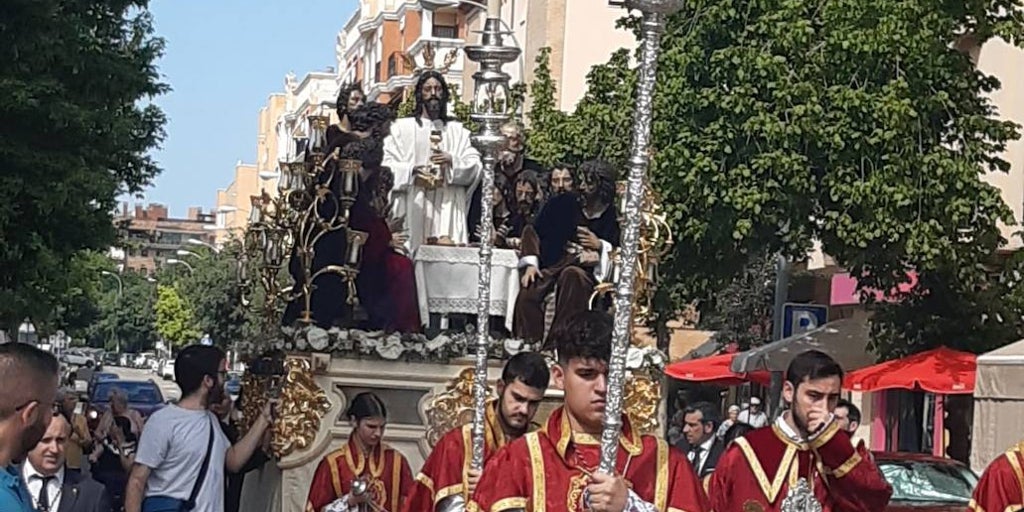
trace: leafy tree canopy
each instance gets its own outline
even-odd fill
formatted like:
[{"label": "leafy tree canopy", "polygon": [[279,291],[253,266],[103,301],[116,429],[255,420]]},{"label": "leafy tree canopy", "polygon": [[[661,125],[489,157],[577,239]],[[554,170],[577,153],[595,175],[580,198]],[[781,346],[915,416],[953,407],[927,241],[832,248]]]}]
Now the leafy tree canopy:
[{"label": "leafy tree canopy", "polygon": [[13,0],[0,3],[0,113],[0,216],[0,325],[10,326],[27,316],[43,320],[52,314],[61,299],[76,286],[65,277],[69,263],[81,250],[107,248],[113,241],[112,215],[118,194],[139,192],[158,174],[158,167],[147,153],[163,139],[164,114],[147,101],[169,89],[161,83],[154,63],[163,51],[164,41],[154,36],[147,0],[87,1],[49,0]]},{"label": "leafy tree canopy", "polygon": [[183,347],[198,341],[201,335],[197,328],[192,309],[185,299],[181,295],[176,287],[172,285],[157,284],[157,299],[155,307],[155,325],[157,333],[173,348]]},{"label": "leafy tree canopy", "polygon": [[[692,298],[707,299],[738,275],[761,254],[778,252],[802,260],[815,239],[866,287],[892,290],[912,268],[922,274],[940,274],[957,294],[981,288],[988,278],[985,266],[1001,242],[998,222],[1014,222],[997,189],[979,179],[982,173],[1007,171],[1009,164],[998,155],[1018,134],[1016,124],[999,120],[988,95],[1001,84],[978,70],[956,44],[968,33],[980,44],[996,35],[1017,42],[1023,24],[1017,0],[973,0],[965,4],[940,4],[919,0],[800,2],[757,0],[752,2],[695,0],[669,20],[659,61],[652,140],[654,158],[649,174],[672,224],[677,245],[663,268],[660,303],[669,312]],[[560,119],[545,98],[533,98],[531,143],[546,141],[539,153],[546,160],[557,154],[605,158],[626,169],[636,73],[623,51],[588,74],[589,91],[572,114]],[[551,91],[542,72],[533,85],[548,95]],[[638,30],[638,19],[629,17],[623,25]]]}]

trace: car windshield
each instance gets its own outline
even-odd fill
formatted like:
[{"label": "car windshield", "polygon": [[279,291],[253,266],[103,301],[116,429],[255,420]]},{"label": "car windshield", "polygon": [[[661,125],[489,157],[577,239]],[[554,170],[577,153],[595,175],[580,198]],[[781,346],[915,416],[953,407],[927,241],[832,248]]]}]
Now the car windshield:
[{"label": "car windshield", "polygon": [[154,384],[149,382],[117,381],[109,381],[97,384],[93,394],[94,397],[93,402],[109,402],[110,391],[114,389],[119,389],[127,395],[129,403],[140,404],[158,404],[163,402],[159,388]]},{"label": "car windshield", "polygon": [[978,481],[977,477],[967,468],[952,464],[926,461],[892,460],[882,460],[877,463],[886,480],[893,486],[892,501],[909,502],[947,502],[967,504]]}]

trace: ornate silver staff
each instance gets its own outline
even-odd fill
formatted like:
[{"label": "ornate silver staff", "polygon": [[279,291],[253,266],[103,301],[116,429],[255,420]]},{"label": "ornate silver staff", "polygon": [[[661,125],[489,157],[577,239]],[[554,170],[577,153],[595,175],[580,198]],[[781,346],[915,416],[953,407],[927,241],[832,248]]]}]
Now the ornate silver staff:
[{"label": "ornate silver staff", "polygon": [[482,34],[481,44],[465,47],[467,58],[479,64],[479,70],[474,74],[475,88],[471,118],[480,125],[478,131],[470,140],[482,155],[483,171],[481,186],[481,214],[478,289],[477,331],[474,385],[475,412],[472,433],[472,450],[471,469],[482,470],[484,459],[485,435],[485,411],[487,394],[491,266],[493,226],[492,221],[492,199],[494,191],[494,169],[499,154],[508,142],[500,129],[509,119],[510,95],[509,87],[510,76],[501,70],[504,64],[515,61],[520,55],[520,48],[503,45],[504,33],[501,29],[500,10],[501,2],[491,0],[487,6],[487,17]]},{"label": "ornate silver staff", "polygon": [[640,10],[643,14],[642,29],[643,33],[639,83],[637,88],[632,143],[626,194],[626,212],[620,249],[621,270],[616,287],[614,303],[615,307],[612,346],[607,386],[607,402],[601,441],[601,458],[599,471],[613,475],[622,425],[621,418],[626,371],[626,356],[632,333],[632,308],[641,222],[641,205],[649,159],[648,153],[653,105],[653,95],[661,35],[664,31],[666,17],[682,8],[683,0],[626,0],[626,7]]}]

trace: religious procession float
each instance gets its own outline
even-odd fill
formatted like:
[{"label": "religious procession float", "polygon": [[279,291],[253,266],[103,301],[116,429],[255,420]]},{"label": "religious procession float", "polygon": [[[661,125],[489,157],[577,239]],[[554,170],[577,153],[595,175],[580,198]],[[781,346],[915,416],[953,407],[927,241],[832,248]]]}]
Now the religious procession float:
[{"label": "religious procession float", "polygon": [[[389,415],[384,441],[404,454],[414,475],[439,438],[450,429],[472,422],[472,460],[477,468],[483,463],[485,407],[505,359],[521,351],[544,351],[542,339],[503,336],[492,335],[489,318],[503,316],[511,327],[512,305],[521,300],[519,263],[527,249],[494,248],[495,223],[480,221],[479,242],[470,245],[466,226],[444,231],[465,210],[422,212],[424,201],[468,201],[472,188],[457,189],[459,175],[475,165],[481,198],[494,197],[496,165],[509,143],[504,127],[512,119],[509,78],[501,67],[520,58],[520,49],[507,43],[497,2],[492,2],[480,43],[463,49],[469,59],[479,64],[472,99],[473,134],[456,122],[424,124],[418,116],[396,120],[384,145],[385,163],[394,173],[386,179],[366,180],[360,155],[332,143],[332,138],[359,132],[350,119],[332,117],[332,109],[344,117],[350,92],[343,88],[337,104],[314,105],[296,141],[296,158],[280,163],[279,194],[253,197],[252,217],[245,238],[246,255],[240,263],[245,304],[262,312],[264,336],[245,347],[250,356],[240,401],[243,418],[255,418],[268,399],[277,401],[269,449],[274,461],[246,476],[241,510],[303,511],[316,466],[324,456],[346,443],[352,429],[345,412],[355,396],[369,390],[387,404]],[[626,179],[610,184],[616,244],[594,243],[606,267],[600,279],[590,279],[584,306],[614,312],[614,323],[601,468],[611,468],[621,428],[620,411],[628,414],[635,429],[660,435],[663,415],[660,368],[666,357],[653,346],[640,346],[634,333],[648,321],[658,262],[671,243],[671,236],[647,181],[652,100],[659,40],[665,17],[678,7],[678,0],[629,0],[626,5],[643,13],[643,38],[629,169],[619,171]],[[394,294],[409,290],[413,279],[422,296],[425,280],[440,274],[448,281],[472,282],[475,296],[434,304],[418,296],[419,324],[429,324],[431,313],[474,313],[477,323],[428,329],[429,335],[382,327],[373,320],[409,310]],[[417,71],[416,103],[428,111],[447,101],[442,72],[435,68],[432,50]],[[561,279],[539,298],[545,335],[557,316],[555,296],[569,288]],[[561,396],[551,389],[536,421],[542,421]],[[480,219],[492,219],[495,201],[481,200]],[[367,204],[377,208],[377,223],[365,221]],[[601,183],[579,184],[596,194]],[[448,162],[437,162],[440,153],[450,155]],[[414,277],[410,256],[417,253]],[[568,227],[575,234],[578,220]],[[564,239],[558,251],[568,250]]]}]

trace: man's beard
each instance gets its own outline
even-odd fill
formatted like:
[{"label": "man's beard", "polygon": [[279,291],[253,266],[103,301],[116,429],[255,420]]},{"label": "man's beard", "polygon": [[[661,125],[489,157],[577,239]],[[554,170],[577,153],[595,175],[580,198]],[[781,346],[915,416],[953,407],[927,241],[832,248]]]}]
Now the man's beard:
[{"label": "man's beard", "polygon": [[225,391],[223,385],[218,386],[214,386],[210,391],[209,395],[207,399],[207,404],[219,404],[223,399]]},{"label": "man's beard", "polygon": [[507,167],[515,163],[521,154],[520,152],[505,150],[500,153],[499,158],[499,163],[506,167]]},{"label": "man's beard", "polygon": [[510,430],[508,433],[516,437],[526,433],[529,427],[529,422],[530,418],[525,415],[517,416],[513,419],[521,420],[522,426],[514,425],[511,418],[506,417],[503,407],[503,404],[499,404],[499,412],[504,426]]},{"label": "man's beard", "polygon": [[532,212],[534,208],[534,201],[531,199],[524,199],[526,200],[521,200],[517,202],[518,211],[523,214]]},{"label": "man's beard", "polygon": [[429,98],[424,102],[427,114],[429,118],[433,120],[441,118],[442,108],[443,104],[439,98]]},{"label": "man's beard", "polygon": [[793,422],[799,432],[803,437],[810,434],[808,426],[805,415],[800,412],[795,404],[794,404],[790,411],[792,416]]}]

